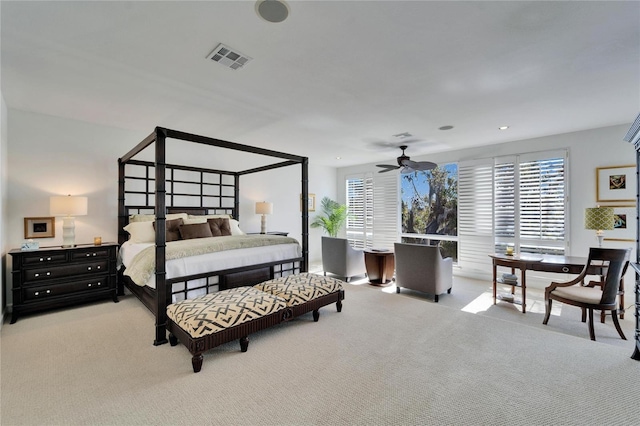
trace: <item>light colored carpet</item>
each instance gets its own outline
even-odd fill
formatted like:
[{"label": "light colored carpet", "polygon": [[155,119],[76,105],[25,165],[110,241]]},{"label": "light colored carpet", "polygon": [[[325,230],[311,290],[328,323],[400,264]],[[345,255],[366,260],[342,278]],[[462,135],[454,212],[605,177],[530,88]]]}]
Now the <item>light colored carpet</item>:
[{"label": "light colored carpet", "polygon": [[[99,424],[156,425],[208,424],[215,425],[364,425],[417,424],[532,425],[638,424],[637,401],[640,362],[630,359],[633,345],[618,346],[558,332],[565,319],[551,318],[557,329],[538,327],[481,314],[474,314],[446,305],[447,294],[438,305],[418,295],[392,293],[369,285],[347,284],[343,312],[337,313],[334,305],[322,309],[319,323],[314,323],[310,314],[250,336],[249,352],[241,353],[236,341],[207,352],[201,373],[193,374],[189,353],[182,345],[153,347],[153,318],[134,296],[125,296],[118,305],[108,301],[21,318],[16,324],[1,327],[1,425],[88,425]],[[528,317],[508,307],[497,305],[510,315]]]}]

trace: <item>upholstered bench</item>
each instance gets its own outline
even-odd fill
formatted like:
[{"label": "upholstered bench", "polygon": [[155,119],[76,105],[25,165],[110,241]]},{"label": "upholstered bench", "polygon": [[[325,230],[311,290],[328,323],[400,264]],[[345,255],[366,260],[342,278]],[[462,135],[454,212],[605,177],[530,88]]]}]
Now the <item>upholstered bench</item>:
[{"label": "upholstered bench", "polygon": [[204,352],[212,348],[236,339],[240,339],[241,351],[246,352],[248,348],[249,334],[280,323],[292,315],[285,300],[275,295],[267,293],[251,287],[238,287],[175,303],[167,307],[169,339],[172,346],[177,345],[178,341],[182,342],[192,354],[192,364],[194,372],[200,372],[202,365]]},{"label": "upholstered bench", "polygon": [[286,300],[288,306],[291,310],[292,317],[296,317],[308,312],[313,311],[313,319],[317,322],[319,318],[319,308],[328,305],[332,303],[336,303],[337,311],[341,312],[344,295],[344,291],[340,280],[334,278],[308,273],[300,273],[270,280],[256,285],[253,287],[264,292],[278,296]]},{"label": "upholstered bench", "polygon": [[199,297],[178,302],[167,307],[169,339],[172,346],[177,345],[178,341],[182,342],[192,354],[192,364],[194,372],[200,372],[202,365],[204,352],[215,347],[236,339],[240,339],[241,352],[246,352],[248,348],[249,334],[312,311],[314,321],[319,321],[319,308],[336,302],[337,311],[341,313],[344,291],[340,280],[313,274],[303,273],[270,280],[251,287],[241,287],[229,289]]}]

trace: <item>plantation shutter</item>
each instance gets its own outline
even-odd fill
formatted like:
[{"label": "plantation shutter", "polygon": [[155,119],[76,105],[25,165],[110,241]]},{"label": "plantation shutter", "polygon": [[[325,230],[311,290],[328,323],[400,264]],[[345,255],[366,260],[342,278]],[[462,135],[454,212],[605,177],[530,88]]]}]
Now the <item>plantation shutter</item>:
[{"label": "plantation shutter", "polygon": [[346,225],[346,238],[349,239],[353,247],[358,248],[367,248],[372,246],[373,222],[373,180],[370,174],[365,175],[347,177],[346,186],[348,214]]},{"label": "plantation shutter", "polygon": [[375,214],[373,221],[373,247],[393,250],[395,242],[399,242],[399,219],[400,215],[399,194],[399,178],[397,173],[387,173],[383,174],[376,174],[374,178],[373,193],[373,210]]},{"label": "plantation shutter", "polygon": [[488,255],[494,253],[493,214],[493,186],[494,182],[493,159],[484,159],[463,162],[459,163],[458,172],[458,265],[462,271],[491,271],[491,260]]},{"label": "plantation shutter", "polygon": [[567,207],[565,192],[565,163],[566,151],[549,153],[537,154],[522,155],[519,162],[520,222],[520,250],[526,252],[558,254],[564,254],[565,242],[565,223]]}]

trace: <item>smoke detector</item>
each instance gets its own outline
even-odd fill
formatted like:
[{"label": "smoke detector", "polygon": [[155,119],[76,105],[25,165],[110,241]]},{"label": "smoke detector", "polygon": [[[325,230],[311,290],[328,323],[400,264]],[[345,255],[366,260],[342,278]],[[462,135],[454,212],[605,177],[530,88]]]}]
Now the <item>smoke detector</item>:
[{"label": "smoke detector", "polygon": [[234,70],[237,70],[241,68],[252,59],[252,58],[230,47],[221,43],[206,57],[209,59]]}]

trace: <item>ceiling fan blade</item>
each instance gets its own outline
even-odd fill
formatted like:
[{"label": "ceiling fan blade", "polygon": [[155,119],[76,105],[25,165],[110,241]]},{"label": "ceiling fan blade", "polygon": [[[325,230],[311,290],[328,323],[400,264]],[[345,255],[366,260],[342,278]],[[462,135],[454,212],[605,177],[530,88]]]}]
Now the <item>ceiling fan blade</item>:
[{"label": "ceiling fan blade", "polygon": [[406,174],[414,172],[414,169],[410,167],[406,166],[402,168],[400,172],[402,174]]},{"label": "ceiling fan blade", "polygon": [[431,170],[437,167],[437,164],[432,162],[426,161],[421,161],[417,162],[411,162],[414,163],[411,167],[415,169],[416,170],[422,171],[426,171]]},{"label": "ceiling fan blade", "polygon": [[383,165],[378,165],[378,167],[382,167],[386,169],[382,170],[380,170],[379,173],[383,173],[399,169],[401,167],[397,166]]}]

